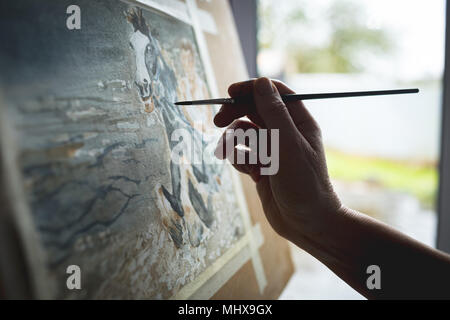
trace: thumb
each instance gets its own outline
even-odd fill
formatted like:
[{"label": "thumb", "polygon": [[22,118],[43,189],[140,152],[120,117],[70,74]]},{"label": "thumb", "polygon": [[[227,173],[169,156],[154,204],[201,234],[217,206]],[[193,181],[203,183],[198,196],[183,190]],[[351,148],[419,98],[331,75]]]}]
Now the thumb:
[{"label": "thumb", "polygon": [[296,128],[294,123],[285,104],[282,100],[277,88],[267,77],[263,77],[256,80],[253,87],[254,102],[255,102],[257,112],[264,122],[268,129],[281,129],[293,132]]}]

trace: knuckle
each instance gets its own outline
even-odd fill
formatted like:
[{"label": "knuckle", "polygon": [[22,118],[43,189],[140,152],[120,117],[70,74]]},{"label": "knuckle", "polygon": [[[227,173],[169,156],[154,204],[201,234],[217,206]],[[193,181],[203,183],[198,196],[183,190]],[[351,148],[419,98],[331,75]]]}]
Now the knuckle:
[{"label": "knuckle", "polygon": [[267,102],[265,107],[266,111],[274,115],[277,115],[284,114],[287,112],[287,108],[283,101],[277,97],[274,98]]},{"label": "knuckle", "polygon": [[232,125],[235,128],[241,127],[245,125],[246,123],[246,121],[239,119],[238,119],[234,121]]},{"label": "knuckle", "polygon": [[320,138],[322,137],[322,130],[318,124],[314,121],[313,120],[312,127],[315,134],[316,135]]}]

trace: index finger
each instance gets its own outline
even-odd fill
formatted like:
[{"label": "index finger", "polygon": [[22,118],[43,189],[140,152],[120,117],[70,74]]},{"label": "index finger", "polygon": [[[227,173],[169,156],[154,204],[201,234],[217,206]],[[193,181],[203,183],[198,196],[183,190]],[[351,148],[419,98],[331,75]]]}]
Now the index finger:
[{"label": "index finger", "polygon": [[[301,101],[286,102],[286,106],[296,126],[301,132],[309,137],[310,132],[314,133],[318,129],[318,125],[315,120]],[[224,105],[217,116],[217,122],[222,127],[227,126],[235,120],[246,115],[250,118],[256,118],[260,119],[259,115],[256,112],[255,106],[251,105]],[[231,97],[234,97],[253,94],[253,86],[256,79],[252,79],[244,81],[231,84],[228,89],[228,92]],[[292,94],[296,93],[280,80],[271,80],[277,88],[280,94]]]},{"label": "index finger", "polygon": [[[235,120],[245,116],[248,116],[250,120],[261,126],[263,122],[256,112],[255,106],[248,104],[224,104],[214,118],[214,123],[219,127],[225,127],[231,124]],[[253,84],[256,79],[252,79],[244,81],[235,83],[229,86],[228,92],[231,97],[235,97],[240,96],[253,94]]]},{"label": "index finger", "polygon": [[[225,127],[231,124],[235,120],[240,118],[246,116],[255,123],[262,127],[265,127],[263,121],[256,111],[255,104],[224,104],[214,118],[214,123],[219,127]],[[253,86],[256,79],[252,79],[235,83],[229,85],[228,92],[231,97],[236,97],[240,96],[253,95]],[[281,94],[293,93],[294,92],[281,82],[276,80],[271,80],[275,85]]]},{"label": "index finger", "polygon": [[235,97],[240,96],[253,94],[253,88],[254,82],[257,80],[254,78],[248,80],[234,83],[229,86],[228,91],[228,92],[231,97]]}]

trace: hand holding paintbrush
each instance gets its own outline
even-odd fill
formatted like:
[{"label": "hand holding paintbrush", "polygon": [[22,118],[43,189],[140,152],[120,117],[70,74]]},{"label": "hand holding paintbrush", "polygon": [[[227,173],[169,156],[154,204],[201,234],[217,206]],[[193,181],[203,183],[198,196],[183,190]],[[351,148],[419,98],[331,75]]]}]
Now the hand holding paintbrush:
[{"label": "hand holding paintbrush", "polygon": [[[368,298],[381,298],[388,299],[405,297],[448,298],[450,294],[448,287],[449,280],[450,256],[424,245],[419,242],[368,216],[353,210],[343,205],[335,192],[328,176],[326,159],[319,126],[301,101],[284,102],[283,96],[293,94],[292,90],[280,82],[261,79],[234,84],[228,89],[231,98],[249,95],[253,97],[251,104],[224,104],[214,120],[216,125],[232,129],[257,130],[261,128],[279,131],[279,139],[270,141],[269,144],[278,144],[277,148],[271,149],[271,158],[277,156],[279,163],[278,170],[271,175],[260,175],[262,166],[259,161],[255,162],[236,163],[232,153],[218,152],[216,154],[231,160],[236,169],[251,176],[256,183],[256,187],[266,218],[277,233],[295,244],[319,260],[350,285]],[[382,290],[374,290],[368,285],[366,270],[373,265],[382,267]],[[230,143],[236,145],[235,137],[224,134],[218,144],[217,151]],[[251,152],[251,144],[246,142],[244,152]],[[238,119],[246,115],[251,121]],[[434,270],[427,273],[422,270]]]}]

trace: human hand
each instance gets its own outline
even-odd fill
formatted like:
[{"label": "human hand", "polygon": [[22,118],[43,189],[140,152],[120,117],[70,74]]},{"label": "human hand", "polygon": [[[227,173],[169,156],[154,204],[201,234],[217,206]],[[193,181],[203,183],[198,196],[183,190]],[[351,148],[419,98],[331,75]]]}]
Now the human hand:
[{"label": "human hand", "polygon": [[[318,229],[317,224],[326,223],[329,215],[340,211],[341,204],[332,187],[328,175],[320,128],[301,101],[284,103],[279,94],[289,94],[294,92],[281,82],[264,78],[260,78],[233,84],[228,89],[231,98],[249,94],[254,96],[254,104],[244,105],[223,105],[215,117],[213,122],[219,127],[229,126],[228,129],[241,129],[245,131],[251,129],[279,129],[279,141],[269,141],[269,143],[279,143],[279,171],[273,175],[260,175],[261,163],[253,164],[248,162],[248,153],[244,164],[239,164],[235,162],[238,152],[250,153],[250,150],[243,151],[235,149],[231,152],[225,149],[229,137],[224,133],[218,143],[216,154],[219,158],[228,158],[237,170],[250,175],[256,183],[257,191],[263,206],[264,211],[269,222],[277,233],[291,240],[301,235],[310,236]],[[246,115],[251,121],[236,120]],[[232,145],[236,146],[236,141],[231,141]],[[251,146],[246,143],[247,148]]]},{"label": "human hand", "polygon": [[[332,187],[329,179],[319,126],[300,101],[284,103],[279,95],[293,93],[287,86],[278,81],[270,81],[267,77],[233,84],[229,87],[229,94],[233,97],[252,94],[255,102],[247,105],[224,105],[215,117],[214,121],[217,126],[243,130],[258,129],[279,129],[279,141],[268,141],[272,144],[279,143],[279,171],[272,175],[261,175],[262,160],[253,164],[247,161],[253,151],[249,144],[245,143],[248,148],[227,150],[226,145],[236,145],[234,135],[223,135],[218,144],[216,151],[216,156],[229,159],[237,170],[250,175],[256,183],[257,190],[266,216],[275,231],[308,252],[324,264],[351,286],[368,298],[448,298],[450,256],[427,246],[366,215],[342,206]],[[382,290],[373,290],[368,286],[367,269],[374,264],[383,270]],[[236,163],[238,152],[245,153],[244,163]],[[251,121],[237,120],[246,115]],[[423,270],[433,270],[433,272],[423,272]]]}]

